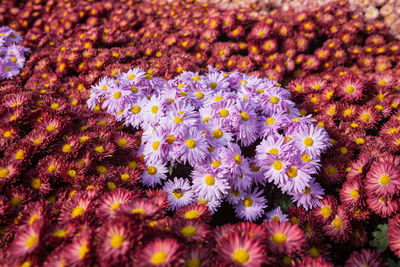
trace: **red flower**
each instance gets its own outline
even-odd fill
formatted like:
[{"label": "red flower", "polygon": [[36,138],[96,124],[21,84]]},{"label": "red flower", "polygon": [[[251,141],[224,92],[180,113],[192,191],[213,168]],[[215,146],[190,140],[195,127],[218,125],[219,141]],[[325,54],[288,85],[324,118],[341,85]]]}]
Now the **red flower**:
[{"label": "red flower", "polygon": [[264,225],[266,229],[267,237],[267,247],[271,252],[276,253],[284,253],[288,255],[293,255],[295,252],[300,250],[305,241],[304,235],[300,229],[297,225],[293,225],[289,222],[283,222],[272,221],[268,222],[265,222]]}]

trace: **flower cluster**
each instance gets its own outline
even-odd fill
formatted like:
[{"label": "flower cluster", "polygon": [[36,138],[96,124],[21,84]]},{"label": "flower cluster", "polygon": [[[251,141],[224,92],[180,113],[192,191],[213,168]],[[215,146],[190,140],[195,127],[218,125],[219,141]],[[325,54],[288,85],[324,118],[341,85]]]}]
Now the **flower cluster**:
[{"label": "flower cluster", "polygon": [[[398,167],[398,106],[399,44],[390,33],[390,25],[385,26],[384,15],[367,21],[362,13],[352,11],[344,1],[298,12],[277,10],[265,11],[254,5],[242,9],[227,10],[213,4],[193,1],[153,1],[29,0],[25,1],[3,0],[0,4],[0,25],[7,25],[25,37],[20,45],[31,48],[32,53],[21,72],[11,80],[0,80],[0,175],[11,179],[0,179],[0,265],[11,266],[98,265],[102,266],[135,264],[152,265],[256,265],[261,262],[265,265],[324,266],[381,266],[395,255],[399,256]],[[300,114],[313,114],[318,126],[325,128],[332,140],[332,146],[321,158],[321,174],[314,180],[323,186],[326,194],[319,207],[306,210],[291,204],[276,186],[256,185],[268,200],[264,224],[238,223],[230,204],[224,203],[212,216],[204,203],[181,207],[171,212],[169,205],[185,192],[174,191],[174,185],[191,190],[188,164],[176,163],[163,181],[165,191],[146,187],[139,182],[144,163],[136,155],[145,151],[139,147],[140,134],[116,121],[114,117],[101,111],[102,102],[89,111],[86,103],[90,93],[89,88],[106,76],[110,77],[139,66],[156,81],[155,75],[169,80],[186,71],[203,72],[207,65],[272,79],[290,90]],[[381,255],[372,250],[374,231],[389,221],[388,247]],[[256,151],[257,142],[248,148],[241,145],[242,157],[257,160],[257,154],[247,154],[246,150]],[[357,1],[381,7],[383,1]]]},{"label": "flower cluster", "polygon": [[22,40],[21,35],[14,30],[6,26],[2,26],[4,27],[0,27],[0,81],[6,79],[10,79],[18,74],[23,67],[25,63],[25,56],[30,50],[19,45],[18,45]]},{"label": "flower cluster", "polygon": [[[136,68],[120,74],[112,78],[102,78],[92,89],[88,104],[91,109],[100,104],[119,121],[123,121],[125,125],[144,130],[139,152],[147,163],[141,181],[144,185],[153,187],[162,183],[167,177],[167,170],[175,165],[182,169],[191,169],[190,180],[175,178],[166,182],[163,189],[169,193],[171,209],[175,209],[195,201],[205,203],[213,213],[225,198],[234,205],[237,216],[243,219],[254,221],[263,215],[266,201],[256,184],[264,185],[268,182],[274,184],[284,192],[292,196],[295,201],[307,209],[317,206],[323,194],[322,187],[312,179],[312,175],[318,173],[320,156],[330,145],[328,135],[322,127],[314,126],[311,117],[301,117],[290,98],[290,93],[271,80],[248,76],[239,72],[226,73],[211,68],[205,76],[192,72],[184,72],[179,76],[166,82]],[[183,171],[185,178],[190,174]]]}]

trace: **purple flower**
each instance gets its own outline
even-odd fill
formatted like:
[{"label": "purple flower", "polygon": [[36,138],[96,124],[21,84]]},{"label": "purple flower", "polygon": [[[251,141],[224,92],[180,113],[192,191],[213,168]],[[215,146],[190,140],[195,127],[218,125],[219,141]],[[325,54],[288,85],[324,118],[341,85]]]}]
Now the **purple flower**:
[{"label": "purple flower", "polygon": [[326,132],[324,128],[317,126],[315,127],[311,125],[306,125],[301,127],[297,127],[296,131],[291,131],[290,135],[296,145],[302,153],[306,153],[312,157],[319,157],[321,153],[325,151],[330,145],[329,141],[329,137]]},{"label": "purple flower", "polygon": [[188,162],[190,165],[194,166],[200,163],[205,160],[208,152],[208,144],[204,133],[195,128],[190,128],[186,133],[184,139],[178,142],[175,152],[177,153],[177,159],[184,163]]},{"label": "purple flower", "polygon": [[168,201],[170,205],[170,210],[175,210],[183,206],[191,204],[194,200],[194,195],[190,184],[188,179],[179,178],[175,177],[173,181],[171,180],[167,181],[164,185],[163,189],[168,195]]},{"label": "purple flower", "polygon": [[253,190],[255,191],[248,191],[243,193],[243,201],[241,201],[234,205],[235,213],[239,218],[249,221],[254,221],[261,217],[264,213],[264,208],[268,207],[267,206],[266,204],[267,202],[264,197],[262,197],[263,192],[261,191]]},{"label": "purple flower", "polygon": [[288,217],[285,213],[284,215],[283,213],[280,206],[277,207],[271,211],[267,213],[266,212],[266,217],[267,217],[265,221],[288,221]]},{"label": "purple flower", "polygon": [[143,171],[141,179],[141,183],[147,186],[155,187],[156,185],[161,184],[161,181],[166,179],[166,174],[168,170],[167,169],[165,165],[159,162],[155,162],[151,163],[147,163],[146,166],[145,170]]},{"label": "purple flower", "polygon": [[221,199],[227,192],[229,188],[228,181],[220,176],[209,168],[204,168],[200,167],[195,169],[192,173],[191,176],[193,180],[193,189],[198,196],[198,197],[209,200],[217,199]]},{"label": "purple flower", "polygon": [[236,104],[234,108],[234,115],[233,119],[232,126],[237,137],[240,141],[242,145],[247,146],[251,145],[258,137],[258,128],[257,115],[254,107],[252,102],[243,100],[237,100]]},{"label": "purple flower", "polygon": [[320,199],[323,199],[324,191],[325,190],[321,187],[319,183],[315,182],[315,178],[312,178],[309,182],[305,189],[298,193],[296,193],[292,194],[292,201],[296,202],[298,206],[302,206],[307,210],[311,209],[315,207],[320,206]]}]

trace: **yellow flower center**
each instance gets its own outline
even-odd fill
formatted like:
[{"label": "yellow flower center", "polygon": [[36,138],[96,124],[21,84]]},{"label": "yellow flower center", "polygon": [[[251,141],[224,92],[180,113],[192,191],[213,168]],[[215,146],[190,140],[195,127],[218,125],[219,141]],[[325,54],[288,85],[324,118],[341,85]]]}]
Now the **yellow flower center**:
[{"label": "yellow flower center", "polygon": [[283,164],[282,162],[278,160],[279,161],[275,161],[273,164],[273,168],[277,171],[279,171],[283,168]]},{"label": "yellow flower center", "polygon": [[192,149],[196,147],[196,143],[195,140],[191,139],[187,139],[186,142],[185,142],[188,148]]},{"label": "yellow flower center", "polygon": [[220,116],[223,117],[227,117],[229,115],[229,111],[226,109],[221,109],[219,112]]},{"label": "yellow flower center", "polygon": [[182,190],[178,188],[179,189],[175,189],[172,194],[173,194],[173,195],[176,199],[180,199],[183,195],[183,194]]},{"label": "yellow flower center", "polygon": [[304,190],[302,191],[304,195],[305,194],[307,195],[311,193],[311,188],[307,186],[306,186]]},{"label": "yellow flower center", "polygon": [[313,139],[309,137],[306,137],[304,140],[304,145],[308,147],[312,146],[314,143]]},{"label": "yellow flower center", "polygon": [[354,199],[358,199],[359,197],[359,193],[357,189],[353,189],[350,194],[351,198]]},{"label": "yellow flower center", "polygon": [[79,258],[82,259],[84,258],[86,254],[90,251],[86,244],[82,245],[82,246],[79,251]]},{"label": "yellow flower center", "polygon": [[121,247],[122,246],[124,241],[124,237],[118,234],[117,234],[113,236],[110,241],[110,245],[114,248],[116,248],[116,249]]},{"label": "yellow flower center", "polygon": [[6,178],[9,174],[10,173],[8,169],[7,168],[4,168],[0,169],[0,178]]},{"label": "yellow flower center", "polygon": [[298,173],[297,168],[293,166],[291,166],[288,171],[287,174],[290,178],[294,178],[297,177]]},{"label": "yellow flower center", "polygon": [[23,160],[25,156],[25,154],[23,150],[18,150],[15,155],[15,159],[18,160]]},{"label": "yellow flower center", "polygon": [[222,137],[223,136],[223,132],[219,129],[215,129],[214,131],[213,129],[213,134],[214,138],[217,138],[218,139]]},{"label": "yellow flower center", "polygon": [[379,86],[384,86],[388,83],[384,80],[380,80],[378,83]]},{"label": "yellow flower center", "polygon": [[105,151],[103,146],[96,146],[95,149],[96,152],[99,153],[103,153]]},{"label": "yellow flower center", "polygon": [[273,221],[278,221],[279,223],[280,219],[279,216],[275,216],[270,220]]},{"label": "yellow flower center", "polygon": [[215,184],[215,178],[213,176],[209,175],[208,174],[205,178],[205,183],[209,186],[211,186]]},{"label": "yellow flower center", "polygon": [[41,180],[38,178],[33,178],[31,184],[32,188],[38,190],[41,186]]},{"label": "yellow flower center", "polygon": [[370,114],[365,113],[365,114],[362,115],[361,118],[362,121],[366,122],[370,121],[371,118]]},{"label": "yellow flower center", "polygon": [[68,170],[68,175],[72,178],[76,178],[77,174],[75,170],[71,169],[72,170]]},{"label": "yellow flower center", "polygon": [[71,216],[73,217],[71,218],[75,218],[80,216],[83,215],[84,211],[85,213],[85,209],[83,207],[77,206],[79,207],[75,207],[72,212]]},{"label": "yellow flower center", "polygon": [[249,261],[250,257],[250,256],[247,250],[243,249],[236,249],[232,255],[232,259],[237,263],[242,265],[247,263]]},{"label": "yellow flower center", "polygon": [[122,181],[126,181],[130,179],[130,175],[127,173],[125,173],[121,175],[121,179]]},{"label": "yellow flower center", "polygon": [[133,80],[135,77],[135,75],[134,74],[130,74],[128,77],[129,80]]},{"label": "yellow flower center", "polygon": [[198,211],[196,210],[192,210],[185,212],[185,216],[184,214],[185,219],[186,219],[190,220],[199,218],[199,214],[200,215]]},{"label": "yellow flower center", "polygon": [[132,209],[131,212],[133,214],[138,214],[142,216],[145,212],[146,211],[142,208],[134,208],[136,209]]},{"label": "yellow flower center", "polygon": [[165,263],[165,261],[166,261],[168,257],[167,253],[163,251],[158,251],[160,252],[156,252],[152,257],[151,260],[152,264],[157,265],[159,265]]},{"label": "yellow flower center", "polygon": [[152,147],[154,151],[158,150],[160,143],[160,141],[155,141],[154,143],[153,141]]},{"label": "yellow flower center", "polygon": [[333,176],[337,174],[337,168],[335,166],[331,165],[329,165],[326,170],[327,170],[327,174],[330,176]]},{"label": "yellow flower center", "polygon": [[276,96],[273,96],[269,98],[269,101],[273,104],[278,104],[279,100],[280,99]]},{"label": "yellow flower center", "polygon": [[188,259],[186,262],[186,267],[201,267],[201,263],[199,259],[198,258],[194,258],[192,259]]},{"label": "yellow flower center", "polygon": [[348,86],[345,88],[345,92],[348,94],[352,94],[355,90],[356,89],[352,86]]},{"label": "yellow flower center", "polygon": [[241,115],[241,119],[244,121],[248,121],[249,117],[248,113],[244,112],[241,112],[240,115]]},{"label": "yellow flower center", "polygon": [[123,138],[118,139],[118,142],[117,142],[120,147],[125,147],[126,146],[128,142],[127,139]]},{"label": "yellow flower center", "polygon": [[8,138],[10,138],[12,136],[12,132],[8,130],[3,133],[3,137]]},{"label": "yellow flower center", "polygon": [[340,229],[341,228],[343,224],[340,218],[335,218],[333,221],[333,227],[337,229]]},{"label": "yellow flower center", "polygon": [[35,246],[37,243],[39,239],[39,237],[35,235],[33,236],[31,236],[27,239],[25,244],[27,249],[29,249]]},{"label": "yellow flower center", "polygon": [[56,126],[52,125],[48,125],[46,128],[46,129],[48,132],[52,132],[56,131]]},{"label": "yellow flower center", "polygon": [[178,116],[176,117],[175,117],[173,121],[178,124],[182,123],[183,122],[183,118]]},{"label": "yellow flower center", "polygon": [[113,96],[114,99],[119,99],[121,97],[121,93],[122,92],[118,91],[114,93]]},{"label": "yellow flower center", "polygon": [[312,247],[309,252],[310,252],[310,256],[313,258],[317,258],[320,257],[320,252],[317,248],[313,247]]},{"label": "yellow flower center", "polygon": [[365,143],[365,139],[361,137],[360,137],[355,140],[355,141],[357,145],[363,145]]},{"label": "yellow flower center", "polygon": [[156,174],[157,170],[156,167],[152,166],[149,166],[147,169],[148,174],[152,175]]},{"label": "yellow flower center", "polygon": [[193,78],[193,81],[200,81],[200,77],[198,76],[193,76],[192,80]]},{"label": "yellow flower center", "polygon": [[251,207],[253,204],[253,199],[249,197],[248,197],[244,199],[243,202],[244,206],[247,207]]},{"label": "yellow flower center", "polygon": [[196,235],[197,233],[197,232],[196,228],[190,225],[186,226],[185,226],[181,229],[180,233],[181,232],[185,237],[190,238]]},{"label": "yellow flower center", "polygon": [[52,235],[52,236],[57,237],[62,237],[60,238],[65,237],[68,233],[68,231],[64,229],[62,229],[55,231]]},{"label": "yellow flower center", "polygon": [[131,109],[132,113],[137,114],[141,112],[141,107],[136,105]]},{"label": "yellow flower center", "polygon": [[203,99],[204,97],[204,93],[200,92],[196,92],[195,94],[197,98],[198,97],[199,99]]},{"label": "yellow flower center", "polygon": [[176,139],[174,135],[170,134],[172,135],[168,135],[166,139],[166,141],[169,145],[173,144],[173,143],[175,140]]},{"label": "yellow flower center", "polygon": [[156,105],[152,107],[151,110],[152,113],[155,114],[158,112],[158,105],[157,107]]},{"label": "yellow flower center", "polygon": [[301,159],[305,162],[310,162],[311,160],[310,156],[306,153],[302,155]]},{"label": "yellow flower center", "polygon": [[380,183],[382,186],[386,186],[390,183],[391,179],[389,175],[387,174],[385,174],[381,176],[380,179]]},{"label": "yellow flower center", "polygon": [[325,206],[321,208],[321,212],[320,210],[322,216],[326,218],[330,216],[332,211],[330,207],[329,206]]},{"label": "yellow flower center", "polygon": [[237,154],[235,156],[234,154],[234,159],[237,164],[241,164],[242,160],[241,156]]},{"label": "yellow flower center", "polygon": [[211,81],[210,86],[213,90],[217,87],[217,83],[216,82],[212,82]]},{"label": "yellow flower center", "polygon": [[277,245],[282,245],[283,243],[283,242],[287,241],[287,236],[285,234],[281,233],[276,233],[272,235],[272,242],[276,244]]},{"label": "yellow flower center", "polygon": [[117,203],[112,204],[110,208],[110,210],[114,211],[115,210],[119,207],[120,207],[120,203],[116,202]]},{"label": "yellow flower center", "polygon": [[15,207],[21,204],[22,201],[21,200],[19,197],[13,197],[10,201],[11,206]]},{"label": "yellow flower center", "polygon": [[72,146],[70,144],[66,144],[62,147],[62,151],[65,153],[70,153],[72,150]]}]

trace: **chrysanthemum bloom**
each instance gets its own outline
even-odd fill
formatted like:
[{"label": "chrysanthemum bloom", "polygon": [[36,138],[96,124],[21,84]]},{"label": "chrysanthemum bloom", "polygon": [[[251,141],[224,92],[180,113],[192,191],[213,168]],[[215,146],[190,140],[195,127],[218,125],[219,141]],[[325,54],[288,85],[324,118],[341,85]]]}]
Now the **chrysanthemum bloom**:
[{"label": "chrysanthemum bloom", "polygon": [[324,190],[322,188],[319,183],[315,182],[315,178],[312,178],[301,192],[292,194],[292,200],[297,203],[298,207],[300,205],[306,209],[307,210],[315,207],[320,205],[320,200],[323,199]]},{"label": "chrysanthemum bloom", "polygon": [[189,205],[193,202],[194,198],[193,192],[191,188],[189,180],[175,177],[173,181],[172,180],[168,181],[164,184],[163,190],[168,194],[169,209],[174,210],[175,210],[183,206]]},{"label": "chrysanthemum bloom", "polygon": [[208,199],[220,199],[226,194],[229,187],[228,181],[220,175],[216,173],[210,168],[205,168],[200,166],[194,170],[191,175],[193,180],[193,189],[196,194],[201,198]]},{"label": "chrysanthemum bloom", "polygon": [[197,129],[191,128],[186,132],[184,140],[182,142],[178,142],[176,148],[177,158],[184,163],[188,162],[190,165],[194,166],[202,162],[206,158],[208,146],[204,132],[199,132]]},{"label": "chrysanthemum bloom", "polygon": [[293,140],[303,153],[306,153],[313,157],[317,157],[329,147],[328,136],[325,131],[322,127],[313,127],[307,126],[309,127],[299,128],[294,132],[290,134]]},{"label": "chrysanthemum bloom", "polygon": [[364,266],[376,267],[383,266],[384,264],[380,258],[379,256],[380,256],[378,252],[372,250],[366,249],[362,249],[360,252],[356,251],[352,253],[345,263],[345,267],[349,267]]},{"label": "chrysanthemum bloom", "polygon": [[285,214],[283,214],[280,206],[277,207],[271,211],[267,213],[266,214],[267,218],[266,221],[288,221],[288,216]]},{"label": "chrysanthemum bloom", "polygon": [[283,253],[287,255],[292,255],[300,250],[305,241],[304,235],[301,230],[297,225],[293,225],[289,222],[269,221],[271,222],[265,222],[264,224],[267,234],[267,248],[273,253]]},{"label": "chrysanthemum bloom", "polygon": [[184,255],[185,259],[185,262],[186,266],[204,266],[208,265],[213,257],[210,257],[210,253],[206,247],[195,246],[197,247],[193,247],[186,251],[186,254]]},{"label": "chrysanthemum bloom", "polygon": [[73,265],[77,265],[90,264],[92,251],[93,248],[91,242],[91,235],[90,230],[85,230],[77,236],[75,236],[71,243],[67,245],[61,253],[61,257],[65,259],[67,264]]},{"label": "chrysanthemum bloom", "polygon": [[139,266],[172,266],[179,263],[181,259],[180,257],[183,251],[179,244],[175,239],[169,238],[165,238],[163,239],[156,239],[145,246],[143,250],[139,253],[136,264]]},{"label": "chrysanthemum bloom", "polygon": [[379,215],[384,218],[390,215],[395,212],[398,208],[399,204],[396,200],[389,196],[377,195],[368,194],[370,192],[367,192],[367,198],[366,201],[369,208],[370,209],[375,213]]},{"label": "chrysanthemum bloom", "polygon": [[41,228],[42,224],[36,222],[32,225],[28,225],[20,227],[18,231],[16,236],[11,245],[11,252],[14,257],[18,257],[27,255],[33,252],[40,244],[41,232]]},{"label": "chrysanthemum bloom", "polygon": [[127,215],[135,219],[144,220],[153,220],[159,218],[162,214],[160,211],[160,207],[155,204],[149,200],[144,198],[134,198],[134,199],[127,203],[121,205],[119,210],[116,211],[124,215]]},{"label": "chrysanthemum bloom", "polygon": [[341,189],[340,192],[340,199],[343,204],[344,204],[346,209],[349,208],[353,208],[357,206],[362,203],[364,191],[362,187],[361,179],[359,178],[355,178],[353,179],[348,181],[343,184]]},{"label": "chrysanthemum bloom", "polygon": [[400,185],[400,174],[398,168],[391,162],[377,162],[373,163],[366,177],[366,190],[372,194],[376,195],[391,196],[397,191]]},{"label": "chrysanthemum bloom", "polygon": [[310,257],[305,257],[297,260],[293,263],[297,266],[312,267],[333,267],[334,265],[332,263],[328,262],[322,258],[320,257],[316,258]]},{"label": "chrysanthemum bloom", "polygon": [[259,241],[246,235],[239,233],[232,233],[225,237],[218,243],[217,250],[219,253],[219,257],[227,264],[232,264],[235,266],[259,266],[265,261],[264,256],[264,249],[259,242]]},{"label": "chrysanthemum bloom", "polygon": [[197,204],[190,204],[192,205],[187,205],[180,208],[176,210],[175,216],[178,218],[189,220],[203,220],[201,221],[209,222],[211,218],[211,216],[210,212],[206,206]]},{"label": "chrysanthemum bloom", "polygon": [[327,195],[323,198],[325,199],[320,200],[320,205],[319,207],[315,207],[312,213],[314,218],[324,223],[328,221],[336,214],[337,205],[337,199],[331,195]]},{"label": "chrysanthemum bloom", "polygon": [[111,219],[115,217],[117,213],[117,211],[121,205],[128,203],[133,199],[135,195],[131,192],[125,189],[119,188],[116,189],[111,191],[105,194],[100,198],[99,203],[100,203],[96,210],[96,214],[98,215],[100,219],[104,220],[107,219]]},{"label": "chrysanthemum bloom", "polygon": [[199,220],[181,220],[172,225],[172,230],[179,236],[180,236],[189,242],[192,241],[200,241],[204,239],[207,235],[209,233],[209,229],[208,225],[204,222]]},{"label": "chrysanthemum bloom", "polygon": [[389,220],[388,240],[389,242],[390,249],[394,252],[396,256],[399,256],[400,254],[400,229],[400,218],[397,216]]},{"label": "chrysanthemum bloom", "polygon": [[244,219],[248,221],[254,221],[256,220],[264,214],[264,210],[267,206],[266,201],[262,195],[262,191],[257,192],[257,190],[253,190],[255,191],[251,191],[243,192],[243,201],[239,202],[238,203],[234,205],[235,210],[235,214],[240,218]]},{"label": "chrysanthemum bloom", "polygon": [[162,180],[166,179],[167,167],[166,169],[165,165],[158,162],[153,162],[155,163],[148,163],[142,175],[140,182],[145,185],[153,187],[158,184],[160,184]]},{"label": "chrysanthemum bloom", "polygon": [[104,261],[110,263],[121,263],[125,262],[130,255],[129,251],[138,239],[140,239],[140,233],[136,228],[127,227],[127,221],[122,221],[118,220],[111,221],[101,226],[96,237],[97,244],[100,244],[97,248],[97,252],[103,262]]},{"label": "chrysanthemum bloom", "polygon": [[61,210],[60,216],[60,220],[65,221],[75,220],[84,221],[87,217],[91,210],[92,210],[93,206],[92,200],[93,196],[86,191],[81,191],[71,198],[64,202],[62,207]]},{"label": "chrysanthemum bloom", "polygon": [[345,242],[349,239],[350,229],[350,222],[347,216],[345,211],[343,207],[338,207],[337,212],[334,218],[326,224],[323,228],[326,235],[330,237],[335,243],[341,243]]}]

